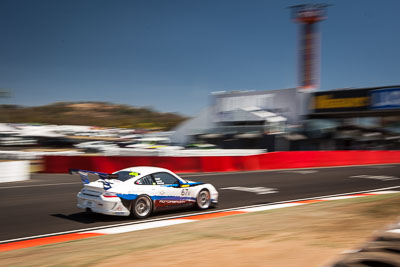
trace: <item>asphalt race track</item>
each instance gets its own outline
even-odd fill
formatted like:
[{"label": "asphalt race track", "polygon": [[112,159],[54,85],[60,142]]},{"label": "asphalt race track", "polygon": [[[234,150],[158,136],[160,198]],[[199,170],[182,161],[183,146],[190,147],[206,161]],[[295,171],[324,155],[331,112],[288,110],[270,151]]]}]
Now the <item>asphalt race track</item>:
[{"label": "asphalt race track", "polygon": [[[212,183],[219,190],[219,206],[216,210],[283,201],[376,189],[400,186],[400,164],[391,164],[389,165],[378,165],[347,167],[303,169],[252,172],[230,173],[186,174],[181,176],[186,179]],[[87,214],[76,208],[76,195],[82,186],[78,175],[58,174],[33,174],[29,181],[0,184],[0,209],[1,213],[0,228],[0,241],[52,233],[137,221],[138,220],[128,217],[116,217],[97,214]],[[178,210],[176,211],[154,214],[150,219],[193,213],[195,210]]]}]

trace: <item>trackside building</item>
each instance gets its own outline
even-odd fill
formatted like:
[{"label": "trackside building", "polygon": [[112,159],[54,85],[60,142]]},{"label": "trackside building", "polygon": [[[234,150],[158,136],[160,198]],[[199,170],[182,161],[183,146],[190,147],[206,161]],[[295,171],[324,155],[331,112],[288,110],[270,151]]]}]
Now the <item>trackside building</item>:
[{"label": "trackside building", "polygon": [[331,90],[327,91],[309,92],[300,91],[295,88],[278,90],[218,92],[212,94],[211,105],[202,111],[200,115],[178,126],[175,133],[172,137],[172,141],[179,144],[186,144],[196,142],[214,144],[223,148],[261,148],[270,151],[305,150],[382,149],[398,149],[400,134],[400,86],[381,87]]},{"label": "trackside building", "polygon": [[400,86],[389,86],[385,87],[377,87],[353,89],[344,89],[316,92],[312,94],[309,101],[310,105],[309,111],[304,121],[304,129],[309,139],[314,139],[320,144],[325,144],[325,148],[342,150],[351,149],[400,149]]},{"label": "trackside building", "polygon": [[290,89],[255,91],[248,91],[216,92],[212,94],[210,106],[203,110],[199,115],[177,127],[175,134],[171,137],[173,142],[179,144],[187,144],[193,142],[197,142],[214,144],[223,148],[261,148],[270,150],[274,150],[276,136],[286,133],[288,127],[300,126],[304,117],[307,113],[307,107],[306,103],[310,93],[299,92],[295,87]]}]

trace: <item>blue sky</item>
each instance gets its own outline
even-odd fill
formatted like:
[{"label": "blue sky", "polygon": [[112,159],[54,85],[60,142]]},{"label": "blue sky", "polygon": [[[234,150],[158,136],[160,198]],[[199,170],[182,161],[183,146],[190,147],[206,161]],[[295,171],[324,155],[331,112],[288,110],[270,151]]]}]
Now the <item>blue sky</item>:
[{"label": "blue sky", "polygon": [[[290,12],[287,7],[305,2],[292,0],[273,1],[259,0],[144,0],[140,1],[104,0],[1,0],[0,5],[0,88],[11,89],[14,97],[7,99],[0,99],[0,103],[8,103],[34,106],[60,101],[103,101],[140,106],[148,106],[160,111],[194,115],[209,103],[211,92],[225,90],[261,90],[291,88],[297,86],[297,26],[290,19]],[[320,24],[321,34],[321,90],[349,87],[365,87],[400,84],[400,37],[398,13],[400,9],[400,0],[373,1],[369,0],[323,1],[334,5],[328,8],[328,19]],[[305,1],[315,3],[320,1]]]}]

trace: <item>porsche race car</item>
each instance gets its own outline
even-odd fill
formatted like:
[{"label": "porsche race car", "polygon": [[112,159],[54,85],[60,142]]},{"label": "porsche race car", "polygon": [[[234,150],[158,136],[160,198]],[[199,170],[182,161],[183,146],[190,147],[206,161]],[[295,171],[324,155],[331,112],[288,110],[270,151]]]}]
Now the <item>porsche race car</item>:
[{"label": "porsche race car", "polygon": [[[70,174],[77,173],[79,174],[83,183],[83,189],[77,194],[77,207],[87,211],[109,215],[126,216],[132,215],[137,218],[145,218],[151,215],[154,211],[158,210],[182,207],[191,207],[195,206],[199,209],[206,209],[218,205],[218,193],[215,187],[211,184],[188,181],[180,177],[167,169],[154,167],[132,167],[117,171],[111,174],[98,172],[75,169],[70,169]],[[89,181],[89,174],[97,175],[99,179],[92,182]]]}]

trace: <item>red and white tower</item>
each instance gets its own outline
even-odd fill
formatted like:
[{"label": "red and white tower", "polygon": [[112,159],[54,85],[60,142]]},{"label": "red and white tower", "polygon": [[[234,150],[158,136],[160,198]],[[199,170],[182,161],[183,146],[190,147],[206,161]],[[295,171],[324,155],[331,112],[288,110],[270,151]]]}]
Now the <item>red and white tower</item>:
[{"label": "red and white tower", "polygon": [[319,87],[319,34],[317,23],[325,19],[325,10],[328,5],[324,4],[304,4],[291,7],[293,20],[300,25],[299,42],[299,83],[298,88],[303,91],[308,91],[317,90]]}]

